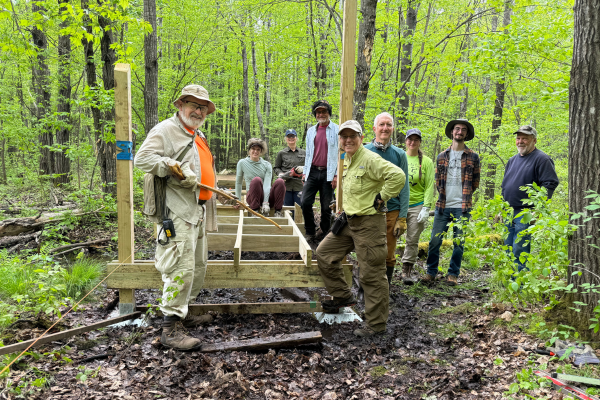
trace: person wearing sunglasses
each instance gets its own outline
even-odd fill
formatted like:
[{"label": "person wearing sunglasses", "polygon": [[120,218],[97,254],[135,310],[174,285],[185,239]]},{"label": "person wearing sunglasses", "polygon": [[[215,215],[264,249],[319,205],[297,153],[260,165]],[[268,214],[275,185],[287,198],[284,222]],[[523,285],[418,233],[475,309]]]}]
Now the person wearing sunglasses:
[{"label": "person wearing sunglasses", "polygon": [[422,132],[418,129],[414,128],[407,131],[405,140],[408,165],[408,176],[410,191],[408,205],[407,221],[406,242],[404,253],[402,257],[402,263],[403,267],[402,278],[403,283],[407,285],[411,285],[415,282],[412,274],[412,270],[417,258],[418,252],[418,245],[420,236],[427,224],[429,216],[429,210],[433,207],[434,201],[434,189],[435,185],[434,172],[434,168],[432,160],[424,155],[420,148],[422,140]]}]

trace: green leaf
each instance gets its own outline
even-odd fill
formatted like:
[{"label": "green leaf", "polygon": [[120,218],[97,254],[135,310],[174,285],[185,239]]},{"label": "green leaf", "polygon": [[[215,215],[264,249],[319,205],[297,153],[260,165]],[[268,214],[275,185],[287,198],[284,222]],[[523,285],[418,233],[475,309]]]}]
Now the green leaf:
[{"label": "green leaf", "polygon": [[519,289],[519,284],[515,282],[512,282],[510,286],[510,288],[513,290],[511,291],[517,292]]}]

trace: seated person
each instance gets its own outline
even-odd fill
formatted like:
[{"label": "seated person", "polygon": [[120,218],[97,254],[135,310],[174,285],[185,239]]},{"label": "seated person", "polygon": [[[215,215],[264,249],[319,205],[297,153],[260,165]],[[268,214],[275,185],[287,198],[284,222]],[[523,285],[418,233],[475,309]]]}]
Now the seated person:
[{"label": "seated person", "polygon": [[[251,209],[268,216],[272,206],[275,210],[275,217],[283,217],[282,208],[286,190],[285,183],[281,177],[275,181],[271,191],[271,185],[273,170],[271,164],[260,156],[266,153],[267,149],[266,143],[262,140],[258,138],[251,138],[248,142],[248,157],[240,160],[237,165],[236,176],[235,195],[241,199],[242,186],[242,182],[245,181],[247,191],[246,198],[246,202]],[[237,204],[232,207],[238,210],[240,206]]]}]

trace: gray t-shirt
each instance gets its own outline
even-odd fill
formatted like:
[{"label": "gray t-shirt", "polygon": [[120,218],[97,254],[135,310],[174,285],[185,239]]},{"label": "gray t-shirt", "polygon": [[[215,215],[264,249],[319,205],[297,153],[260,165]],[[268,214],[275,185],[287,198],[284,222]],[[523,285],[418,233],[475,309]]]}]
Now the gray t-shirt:
[{"label": "gray t-shirt", "polygon": [[461,158],[464,151],[455,151],[451,150],[449,160],[446,187],[446,208],[462,208],[462,189],[461,166]]}]

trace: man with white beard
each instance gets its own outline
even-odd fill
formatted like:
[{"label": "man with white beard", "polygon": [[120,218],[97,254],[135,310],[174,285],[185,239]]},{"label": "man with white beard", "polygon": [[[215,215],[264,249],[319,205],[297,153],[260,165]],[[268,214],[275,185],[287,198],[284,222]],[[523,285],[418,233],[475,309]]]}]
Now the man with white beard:
[{"label": "man with white beard", "polygon": [[518,272],[526,268],[526,262],[521,262],[520,257],[522,253],[530,253],[530,246],[531,236],[527,233],[530,223],[522,223],[523,214],[519,215],[526,209],[534,206],[528,204],[524,204],[523,200],[528,198],[528,194],[519,188],[535,183],[539,186],[546,188],[548,200],[552,197],[553,193],[559,182],[552,159],[544,152],[536,148],[537,138],[537,130],[528,124],[520,127],[514,134],[518,153],[508,160],[502,184],[502,196],[513,209],[513,215],[506,224],[509,233],[504,245],[510,246],[514,255],[514,262]]},{"label": "man with white beard", "polygon": [[[213,187],[217,184],[213,158],[204,134],[198,130],[208,115],[215,111],[215,105],[209,99],[208,93],[204,87],[197,85],[189,85],[182,89],[181,95],[173,104],[179,110],[172,117],[156,125],[149,133],[135,157],[135,166],[146,173],[154,175],[154,185],[159,178],[167,181],[164,193],[157,191],[156,196],[161,196],[166,206],[165,215],[158,217],[164,229],[158,234],[155,267],[161,273],[164,286],[160,307],[164,317],[161,344],[179,350],[193,350],[201,347],[201,341],[188,335],[185,329],[212,322],[211,315],[192,316],[188,314],[188,303],[194,300],[203,287],[208,255],[206,231],[216,231],[216,204],[211,191],[198,188],[197,182]],[[186,178],[180,181],[173,172],[178,165]]]}]

